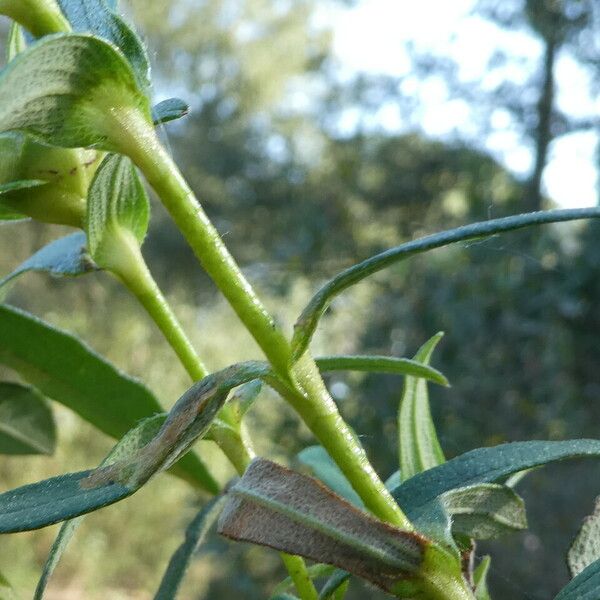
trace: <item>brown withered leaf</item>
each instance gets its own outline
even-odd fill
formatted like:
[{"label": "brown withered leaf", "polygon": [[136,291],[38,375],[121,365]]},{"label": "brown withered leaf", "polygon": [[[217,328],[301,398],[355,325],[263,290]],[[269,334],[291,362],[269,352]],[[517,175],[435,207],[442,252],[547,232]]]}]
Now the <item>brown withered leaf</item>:
[{"label": "brown withered leaf", "polygon": [[220,518],[218,527],[219,533],[234,540],[250,542],[308,558],[321,563],[331,564],[364,578],[388,591],[401,579],[409,578],[417,572],[422,562],[427,540],[414,533],[401,530],[385,523],[358,509],[335,494],[316,479],[298,473],[265,459],[257,458],[251,464],[244,475],[228,492],[229,497]]}]

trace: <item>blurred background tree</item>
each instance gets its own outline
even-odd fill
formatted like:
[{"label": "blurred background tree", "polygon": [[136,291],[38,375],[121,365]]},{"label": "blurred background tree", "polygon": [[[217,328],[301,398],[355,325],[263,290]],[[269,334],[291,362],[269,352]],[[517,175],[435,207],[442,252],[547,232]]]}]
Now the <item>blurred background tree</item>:
[{"label": "blurred background tree", "polygon": [[[323,280],[363,257],[417,236],[488,217],[555,206],[542,181],[554,141],[573,132],[597,130],[596,116],[567,110],[558,100],[569,80],[558,67],[558,57],[577,66],[593,91],[598,89],[598,10],[591,0],[479,0],[471,17],[518,40],[525,36],[540,48],[533,60],[503,46],[490,56],[480,77],[466,76],[459,62],[406,40],[411,66],[405,75],[345,72],[334,52],[335,18],[345,2],[306,0],[220,0],[153,2],[132,0],[124,5],[147,39],[152,52],[157,99],[177,94],[190,102],[192,111],[184,121],[166,126],[164,133],[176,158],[241,265],[289,331],[303,304]],[[447,456],[507,440],[598,437],[600,383],[599,247],[597,224],[545,228],[436,252],[390,269],[334,303],[314,344],[319,352],[367,352],[409,356],[436,330],[447,331],[434,362],[452,380],[452,389],[432,389],[433,408]],[[156,480],[146,492],[90,518],[52,584],[56,598],[149,598],[196,500],[178,483],[166,487]],[[7,299],[79,334],[129,372],[146,380],[165,402],[173,401],[188,383],[158,333],[117,285],[101,274],[74,281],[52,281],[32,275],[12,289]],[[564,552],[597,493],[600,468],[589,462],[532,473],[520,488],[528,501],[531,531],[482,548],[493,553],[492,588],[496,598],[549,598],[567,581]],[[145,253],[206,361],[214,368],[257,355],[257,349],[216,294],[164,213],[157,204]],[[341,408],[359,434],[383,477],[396,468],[395,413],[402,383],[399,378],[336,374],[328,380]],[[215,540],[194,564],[183,598],[265,598],[282,572],[272,554]],[[60,410],[61,449],[55,459],[3,459],[0,463],[0,486],[6,488],[49,474],[95,464],[111,443],[85,428],[69,413]],[[273,395],[264,394],[250,416],[260,452],[284,461],[312,440]],[[3,540],[0,562],[21,590],[31,590],[54,533],[52,529]],[[434,137],[424,127],[421,97],[432,81],[443,83],[448,100],[465,108],[469,125]],[[17,224],[1,226],[0,269],[3,274],[60,232],[56,228]],[[530,170],[514,174],[499,160],[494,141],[507,133],[530,154]],[[201,450],[222,482],[232,474],[210,443],[200,442]],[[401,116],[401,126],[395,128],[376,118],[391,105]],[[383,597],[355,583],[351,598]],[[114,555],[107,572],[99,573],[95,561]]]}]

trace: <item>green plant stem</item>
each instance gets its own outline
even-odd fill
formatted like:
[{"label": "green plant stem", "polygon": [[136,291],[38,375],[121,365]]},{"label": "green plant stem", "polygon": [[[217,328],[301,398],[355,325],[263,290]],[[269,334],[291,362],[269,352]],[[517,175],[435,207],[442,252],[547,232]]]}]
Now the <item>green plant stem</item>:
[{"label": "green plant stem", "polygon": [[39,37],[55,33],[67,32],[71,31],[71,27],[63,15],[58,5],[55,0],[0,0],[0,14],[4,14],[19,23],[31,32],[35,37]]},{"label": "green plant stem", "polygon": [[[197,354],[148,269],[136,241],[126,234],[122,236],[114,236],[115,246],[112,254],[115,258],[112,269],[115,274],[139,301],[159,328],[179,358],[183,366],[194,381],[204,378],[208,375],[208,371]],[[240,422],[238,431],[231,428],[220,430],[216,428],[211,436],[233,465],[240,476],[244,473],[248,465],[255,455],[244,425]],[[303,600],[317,600],[318,594],[310,578],[305,562],[301,557],[282,554],[282,560],[300,595]],[[222,410],[222,419],[229,424],[229,408],[227,404]]]},{"label": "green plant stem", "polygon": [[295,586],[298,593],[303,600],[318,600],[318,593],[312,581],[304,560],[300,557],[283,553],[279,553],[283,562]]},{"label": "green plant stem", "polygon": [[370,464],[360,443],[340,415],[324,384],[312,358],[307,354],[290,370],[290,345],[243,275],[175,164],[158,140],[154,131],[138,112],[113,113],[115,131],[120,133],[121,150],[132,158],[155,190],[206,271],[227,299],[241,320],[260,346],[280,378],[292,384],[285,387],[284,397],[292,405],[340,467],[367,507],[379,518],[406,529],[412,529],[410,522],[390,495]]},{"label": "green plant stem", "polygon": [[197,381],[208,375],[208,371],[197,354],[152,276],[142,256],[136,240],[131,235],[124,234],[112,236],[113,241],[111,255],[113,259],[103,266],[113,272],[139,301],[159,328],[175,352],[193,381]]},{"label": "green plant stem", "polygon": [[116,130],[120,130],[121,150],[135,162],[157,194],[190,245],[204,269],[226,298],[241,320],[252,334],[279,375],[287,377],[290,350],[288,342],[282,332],[261,302],[226,248],[219,234],[210,221],[172,159],[160,143],[154,131],[138,112],[124,112],[113,115]]},{"label": "green plant stem", "polygon": [[293,367],[293,376],[298,388],[303,391],[300,395],[293,390],[282,389],[281,392],[335,461],[369,510],[381,519],[406,530],[412,530],[413,526],[393,498],[373,468],[364,449],[354,433],[341,416],[325,385],[314,361],[306,352]]}]

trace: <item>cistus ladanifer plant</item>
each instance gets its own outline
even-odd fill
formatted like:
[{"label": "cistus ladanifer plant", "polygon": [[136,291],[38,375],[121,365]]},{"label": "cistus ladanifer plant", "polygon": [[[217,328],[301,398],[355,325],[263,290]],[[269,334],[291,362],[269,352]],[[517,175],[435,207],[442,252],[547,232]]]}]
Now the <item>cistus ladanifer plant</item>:
[{"label": "cistus ladanifer plant", "polygon": [[[475,543],[528,527],[524,503],[514,488],[519,479],[534,467],[569,458],[600,455],[600,440],[526,441],[476,449],[448,461],[438,440],[429,407],[427,382],[447,386],[447,379],[429,363],[442,334],[433,335],[411,359],[377,356],[312,356],[309,343],[333,297],[388,266],[443,246],[543,224],[600,217],[600,208],[538,212],[476,223],[411,241],[360,262],[338,274],[319,290],[299,316],[290,337],[271,316],[236,263],[156,133],[155,125],[185,116],[187,104],[175,98],[152,106],[150,71],[146,48],[134,30],[119,16],[116,0],[0,0],[0,13],[12,19],[7,65],[0,75],[0,219],[31,219],[74,227],[76,231],[39,250],[0,282],[1,286],[30,270],[75,277],[101,269],[115,276],[135,297],[168,341],[194,384],[167,413],[149,389],[116,369],[74,337],[10,305],[0,305],[0,362],[20,375],[22,383],[0,383],[1,419],[7,422],[0,435],[0,454],[51,453],[55,440],[50,400],[61,403],[118,442],[103,462],[94,469],[62,475],[0,494],[0,535],[63,523],[43,569],[34,597],[43,598],[51,575],[85,514],[126,499],[165,469],[197,490],[204,503],[167,567],[155,599],[175,598],[192,555],[213,529],[229,538],[278,550],[290,577],[274,589],[272,598],[343,599],[353,578],[363,578],[396,598],[427,600],[489,600],[486,580],[491,558],[476,558]],[[140,251],[151,217],[143,178],[156,193],[206,271],[261,349],[264,356],[209,373],[155,282]],[[385,484],[368,460],[359,438],[342,418],[322,379],[323,371],[352,370],[401,374],[405,381],[398,412],[398,470]],[[263,386],[268,386],[293,408],[317,442],[296,456],[297,471],[255,455],[245,417]],[[600,518],[597,512],[587,519],[567,555],[573,578],[556,600],[600,599]],[[215,442],[240,475],[222,490],[193,446],[202,437]],[[9,590],[10,573],[0,577],[0,591]]]}]

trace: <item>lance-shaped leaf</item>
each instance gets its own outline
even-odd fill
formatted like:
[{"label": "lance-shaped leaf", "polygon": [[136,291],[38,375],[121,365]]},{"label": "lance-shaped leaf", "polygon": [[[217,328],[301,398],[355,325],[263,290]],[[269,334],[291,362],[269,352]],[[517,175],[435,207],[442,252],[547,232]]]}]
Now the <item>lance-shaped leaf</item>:
[{"label": "lance-shaped leaf", "polygon": [[491,562],[491,556],[484,556],[479,564],[473,572],[473,580],[475,587],[475,596],[476,600],[491,600],[488,589],[487,582],[487,578]]},{"label": "lance-shaped leaf", "polygon": [[152,127],[151,114],[148,100],[138,84],[129,62],[115,46],[97,37],[81,34],[65,34],[42,38],[16,57],[0,74],[0,131],[20,130],[53,145],[74,148],[95,146],[103,150],[114,151],[119,149],[128,127]]},{"label": "lance-shaped leaf", "polygon": [[[102,431],[115,438],[119,439],[141,419],[164,411],[152,393],[139,382],[122,373],[75,337],[51,326],[31,315],[6,305],[0,305],[0,362],[18,372],[24,380],[33,385],[46,396],[63,404]],[[175,473],[193,484],[212,493],[217,493],[220,487],[196,455],[191,454],[183,458]]]},{"label": "lance-shaped leaf", "polygon": [[570,458],[593,457],[600,456],[600,440],[581,439],[564,441],[534,441],[510,443],[488,448],[481,448],[468,452],[445,463],[414,476],[392,491],[393,496],[411,519],[415,519],[427,510],[428,505],[444,493],[454,489],[481,483],[489,483],[500,482],[513,473],[529,468]]},{"label": "lance-shaped leaf", "polygon": [[108,481],[103,484],[88,488],[84,483],[93,472],[88,470],[52,478],[0,494],[0,533],[12,533],[41,528],[90,512],[119,501],[134,493],[136,489]]},{"label": "lance-shaped leaf", "polygon": [[[160,414],[143,420],[133,429],[127,433],[111,451],[100,465],[102,467],[132,457],[156,435],[166,419],[166,414]],[[43,569],[42,575],[38,583],[34,596],[34,600],[42,600],[50,578],[74,534],[76,530],[81,524],[85,517],[81,516],[63,523],[51,549]]]},{"label": "lance-shaped leaf", "polygon": [[587,567],[594,562],[600,560],[600,497],[596,499],[593,513],[585,519],[581,528],[574,540],[567,554],[567,562],[573,578],[580,573]]},{"label": "lance-shaped leaf", "polygon": [[[409,478],[421,472],[443,463],[445,458],[437,437],[430,410],[427,383],[423,378],[410,376],[405,379],[404,388],[398,412],[398,425],[400,470],[405,478]],[[434,336],[420,348],[415,357],[415,361],[420,363],[429,364],[433,351],[443,336],[441,332]]]},{"label": "lance-shaped leaf", "polygon": [[49,405],[41,395],[31,388],[12,383],[0,382],[0,454],[22,455],[39,454],[51,455],[54,451],[56,443],[56,430],[52,411]]},{"label": "lance-shaped leaf", "polygon": [[364,509],[364,505],[362,501],[342,472],[327,452],[322,446],[311,446],[301,451],[297,456],[299,461],[310,469],[311,473],[333,491],[353,504],[358,507]]},{"label": "lance-shaped leaf", "polygon": [[111,463],[93,470],[65,475],[19,488],[0,495],[0,534],[35,529],[79,516],[119,501],[134,493],[153,476],[173,465],[210,426],[232,388],[262,376],[271,376],[271,369],[266,363],[249,362],[238,364],[208,376],[193,386],[178,400],[155,436],[146,444],[132,455],[128,453]]},{"label": "lance-shaped leaf", "polygon": [[53,33],[69,31],[69,25],[55,0],[0,0],[0,14],[5,15],[18,22],[29,30],[34,36],[39,37]]},{"label": "lance-shaped leaf", "polygon": [[384,373],[398,375],[410,376],[423,378],[445,386],[449,385],[448,381],[444,375],[437,370],[417,360],[382,356],[329,356],[316,358],[315,361],[320,371],[324,372],[344,370]]},{"label": "lance-shaped leaf", "polygon": [[527,521],[524,500],[507,486],[487,483],[460,488],[445,493],[442,497],[442,503],[451,518],[452,524],[452,531],[456,534],[462,534],[474,539],[488,539],[519,530],[527,529]]},{"label": "lance-shaped leaf", "polygon": [[337,569],[331,576],[321,589],[319,593],[319,600],[337,600],[338,596],[343,599],[348,586],[350,577],[350,573],[343,570]]},{"label": "lance-shaped leaf", "polygon": [[211,501],[204,507],[200,511],[187,528],[185,534],[185,540],[178,548],[171,558],[158,590],[155,596],[155,600],[175,600],[185,575],[193,556],[204,541],[210,529],[217,519],[222,509],[225,499],[222,495]]},{"label": "lance-shaped leaf", "polygon": [[251,542],[309,558],[316,561],[334,565],[365,578],[388,591],[401,579],[417,572],[424,559],[426,541],[418,535],[395,528],[375,519],[334,494],[314,478],[305,476],[263,459],[255,459],[240,480],[229,490],[227,503],[219,520],[219,532],[232,539]]},{"label": "lance-shaped leaf", "polygon": [[377,272],[412,256],[451,244],[489,236],[530,226],[563,221],[600,217],[600,207],[591,209],[555,210],[519,215],[472,224],[425,237],[403,244],[365,260],[343,271],[320,289],[302,312],[296,324],[292,343],[293,361],[297,360],[306,350],[323,314],[334,298],[345,290]]},{"label": "lance-shaped leaf", "polygon": [[150,87],[150,68],[148,58],[143,44],[137,35],[114,11],[104,0],[57,0],[73,31],[81,33],[91,33],[112,43],[120,49],[131,65],[141,89],[146,90]]},{"label": "lance-shaped leaf", "polygon": [[147,195],[138,175],[129,158],[119,155],[110,155],[104,159],[96,173],[88,194],[86,225],[90,254],[101,267],[116,271],[128,267],[128,254],[129,244],[141,245],[147,231],[150,211]]},{"label": "lance-shaped leaf", "polygon": [[596,561],[588,566],[565,586],[553,600],[598,600],[600,587],[600,561]]},{"label": "lance-shaped leaf", "polygon": [[53,276],[61,277],[68,276],[72,277],[85,274],[96,269],[96,267],[87,253],[86,246],[86,236],[81,231],[54,241],[44,247],[22,263],[11,273],[0,280],[0,288],[23,273],[31,271],[46,272]]},{"label": "lance-shaped leaf", "polygon": [[185,116],[189,113],[189,105],[184,101],[178,98],[171,98],[160,102],[152,108],[152,113],[153,121],[155,125],[163,124],[175,120],[179,119]]}]

